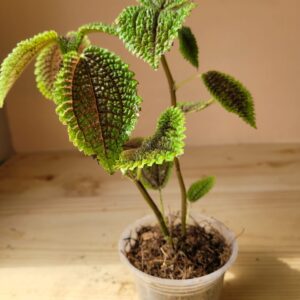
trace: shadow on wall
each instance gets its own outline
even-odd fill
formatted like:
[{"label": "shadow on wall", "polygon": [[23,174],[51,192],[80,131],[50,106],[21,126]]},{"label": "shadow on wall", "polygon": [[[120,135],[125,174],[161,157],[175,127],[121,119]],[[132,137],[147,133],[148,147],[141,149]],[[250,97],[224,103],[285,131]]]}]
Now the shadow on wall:
[{"label": "shadow on wall", "polygon": [[10,136],[9,129],[7,124],[8,124],[6,119],[5,112],[4,110],[0,110],[0,156],[0,165],[13,153]]}]

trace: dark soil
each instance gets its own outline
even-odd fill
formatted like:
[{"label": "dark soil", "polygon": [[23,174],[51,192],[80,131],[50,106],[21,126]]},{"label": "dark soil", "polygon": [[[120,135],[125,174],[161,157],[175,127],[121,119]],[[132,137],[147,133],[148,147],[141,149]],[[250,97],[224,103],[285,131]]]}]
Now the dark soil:
[{"label": "dark soil", "polygon": [[223,266],[228,260],[231,253],[231,249],[221,234],[212,228],[208,229],[208,224],[196,224],[188,225],[186,237],[182,237],[181,232],[180,224],[171,226],[171,233],[173,241],[173,247],[167,242],[162,235],[158,226],[149,226],[140,228],[134,237],[129,238],[127,248],[125,254],[131,263],[138,269],[146,273],[160,278],[177,279],[189,279],[206,275],[213,272]]}]

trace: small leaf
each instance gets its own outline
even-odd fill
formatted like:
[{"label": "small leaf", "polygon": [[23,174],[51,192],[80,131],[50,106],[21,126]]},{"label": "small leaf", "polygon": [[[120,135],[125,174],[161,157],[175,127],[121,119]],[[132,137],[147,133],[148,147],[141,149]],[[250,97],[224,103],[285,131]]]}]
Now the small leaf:
[{"label": "small leaf", "polygon": [[105,24],[100,22],[92,22],[94,23],[89,23],[81,26],[78,30],[78,34],[83,35],[85,35],[91,33],[99,32],[106,33],[112,35],[117,35],[116,30],[114,26]]},{"label": "small leaf", "polygon": [[63,68],[59,72],[55,85],[55,101],[57,105],[56,110],[63,124],[67,125],[70,139],[74,144],[77,147],[87,155],[95,156],[99,162],[108,172],[113,173],[115,169],[115,163],[118,159],[123,147],[135,125],[139,110],[141,99],[137,96],[136,89],[137,83],[133,78],[134,74],[128,69],[128,65],[122,62],[119,57],[105,49],[102,49],[94,46],[90,46],[80,55],[75,52],[70,52],[64,56]]},{"label": "small leaf", "polygon": [[211,105],[214,101],[214,99],[211,99],[207,101],[188,102],[181,102],[177,103],[177,107],[179,107],[184,113],[197,112],[204,110],[206,108]]},{"label": "small leaf", "polygon": [[193,66],[197,68],[199,67],[198,54],[199,52],[196,39],[194,35],[189,27],[185,27],[183,26],[179,31],[179,36],[178,34],[179,42],[179,48],[181,53],[186,60],[190,62]]},{"label": "small leaf", "polygon": [[[41,93],[48,99],[53,100],[53,92],[54,84],[57,75],[59,71],[62,66],[63,60],[63,55],[60,48],[59,44],[55,44],[46,47],[41,51],[37,57],[35,65],[35,73],[37,86]],[[84,49],[90,45],[90,42],[86,36],[82,41],[77,52],[81,53]],[[66,41],[67,41],[73,38],[75,34],[74,32],[69,32],[66,37]]]},{"label": "small leaf", "polygon": [[117,31],[120,38],[124,43],[126,48],[135,55],[151,65],[155,69],[157,69],[159,64],[160,59],[163,54],[170,50],[174,40],[178,35],[178,31],[195,5],[188,0],[180,1],[164,1],[158,0],[156,1],[142,1],[142,6],[132,6],[127,8],[121,13],[116,22],[117,26]]},{"label": "small leaf", "polygon": [[173,161],[174,157],[182,154],[184,145],[183,140],[185,136],[183,133],[185,129],[184,122],[185,122],[184,115],[179,108],[173,108],[173,107],[166,110],[159,119],[156,131],[154,135],[144,140],[139,148],[123,151],[117,166],[122,170],[132,170],[136,168],[143,168],[146,166],[151,166],[154,164],[161,164],[166,161]]},{"label": "small leaf", "polygon": [[187,197],[190,202],[195,202],[201,198],[211,190],[215,183],[215,178],[211,176],[208,176],[192,184],[189,189],[187,193]]},{"label": "small leaf", "polygon": [[256,129],[254,105],[252,97],[249,91],[237,80],[231,76],[217,71],[210,71],[201,75],[205,84],[212,95],[216,100],[220,102],[223,107],[228,111],[236,114],[241,117],[244,121]]},{"label": "small leaf", "polygon": [[153,189],[156,190],[163,189],[166,185],[170,177],[173,165],[173,162],[165,162],[161,164],[153,164],[152,166],[141,169],[141,180],[145,187]]},{"label": "small leaf", "polygon": [[57,42],[58,36],[56,32],[52,31],[47,31],[34,36],[34,37],[20,42],[13,50],[4,60],[1,65],[0,70],[0,107],[3,107],[5,97],[15,82],[33,58],[45,47],[52,43]]}]

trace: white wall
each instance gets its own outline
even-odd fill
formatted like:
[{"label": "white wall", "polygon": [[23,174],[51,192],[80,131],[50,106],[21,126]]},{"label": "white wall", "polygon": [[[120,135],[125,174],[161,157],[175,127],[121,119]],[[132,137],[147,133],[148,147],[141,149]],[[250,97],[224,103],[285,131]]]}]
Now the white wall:
[{"label": "white wall", "polygon": [[[195,0],[199,4],[187,22],[192,28],[199,42],[200,50],[200,71],[215,69],[230,73],[240,79],[252,91],[256,105],[258,130],[254,130],[244,124],[237,118],[216,105],[203,112],[189,116],[188,121],[187,141],[189,145],[241,143],[263,143],[300,142],[300,80],[300,20],[299,16],[300,0]],[[80,24],[98,20],[105,22],[112,22],[124,6],[137,4],[135,0],[67,0],[63,1],[55,0],[49,1],[29,0],[25,1],[11,0],[1,2],[0,19],[5,26],[0,26],[0,36],[2,41],[0,49],[0,60],[4,57],[19,40],[47,29],[56,29],[61,33],[77,28]],[[73,149],[68,140],[65,128],[60,124],[54,111],[54,104],[42,98],[34,86],[33,68],[31,66],[18,82],[8,97],[8,117],[12,134],[13,144],[17,152]],[[117,52],[130,64],[140,82],[139,91],[144,100],[143,109],[136,134],[150,134],[153,130],[157,116],[169,104],[169,98],[167,84],[162,71],[154,72],[143,62],[130,55],[116,38],[107,38],[99,34],[91,36],[94,42]],[[180,56],[176,42],[174,50],[167,55],[176,79],[181,80],[195,72]],[[200,81],[196,81],[179,92],[179,99],[191,101],[204,98],[208,95],[201,86]]]}]

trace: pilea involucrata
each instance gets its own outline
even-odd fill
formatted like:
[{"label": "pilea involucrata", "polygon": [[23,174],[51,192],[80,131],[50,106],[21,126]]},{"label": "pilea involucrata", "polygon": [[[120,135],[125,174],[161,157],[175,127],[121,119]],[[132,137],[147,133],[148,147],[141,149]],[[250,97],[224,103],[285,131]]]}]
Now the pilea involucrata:
[{"label": "pilea involucrata", "polygon": [[[76,31],[60,36],[54,31],[47,31],[17,44],[15,48],[2,62],[0,70],[0,107],[4,106],[4,101],[10,89],[29,63],[36,57],[35,71],[37,87],[46,98],[53,100],[60,121],[67,126],[70,140],[79,150],[96,159],[103,168],[111,174],[119,170],[134,183],[156,216],[166,240],[172,244],[172,239],[164,213],[162,195],[161,191],[166,185],[173,169],[175,169],[181,191],[181,220],[182,236],[186,234],[187,202],[196,202],[214,186],[214,178],[210,176],[198,180],[187,190],[178,157],[184,153],[185,119],[187,113],[201,111],[213,103],[218,102],[227,110],[236,114],[252,127],[256,127],[253,101],[250,93],[240,82],[229,75],[218,71],[207,71],[193,78],[201,77],[212,98],[200,101],[177,101],[176,91],[192,78],[176,84],[165,56],[178,36],[179,50],[185,59],[195,67],[199,68],[198,48],[196,39],[190,28],[184,25],[186,18],[196,6],[191,0],[139,0],[137,5],[125,8],[111,25],[100,23],[90,23],[82,26]],[[112,35],[122,40],[128,50],[156,69],[161,65],[165,72],[169,87],[172,106],[163,112],[152,135],[148,137],[131,137],[140,111],[141,99],[137,93],[137,82],[133,73],[122,59],[109,50],[91,45],[87,35],[96,32]],[[159,191],[160,206],[148,193],[147,188]]]}]

